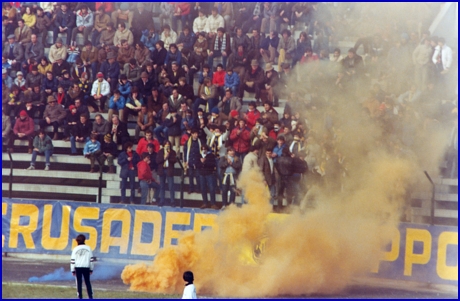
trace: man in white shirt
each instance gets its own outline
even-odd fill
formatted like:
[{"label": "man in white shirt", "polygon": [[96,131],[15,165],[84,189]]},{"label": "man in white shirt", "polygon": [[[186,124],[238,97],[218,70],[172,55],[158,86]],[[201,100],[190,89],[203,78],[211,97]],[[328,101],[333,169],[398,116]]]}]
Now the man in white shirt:
[{"label": "man in white shirt", "polygon": [[183,275],[183,280],[186,281],[185,287],[183,293],[182,299],[197,299],[196,290],[196,289],[193,283],[194,279],[193,274],[191,271],[185,271]]},{"label": "man in white shirt", "polygon": [[432,59],[432,60],[436,67],[437,79],[438,80],[437,87],[440,92],[441,90],[441,96],[444,99],[452,96],[450,92],[451,90],[452,92],[451,83],[449,83],[449,78],[454,78],[448,75],[453,72],[449,72],[450,66],[451,68],[453,58],[452,49],[445,44],[445,39],[441,37],[438,41],[438,46],[436,46]]},{"label": "man in white shirt", "polygon": [[224,28],[225,25],[224,20],[222,16],[218,14],[218,12],[217,8],[212,8],[212,14],[208,17],[207,22],[207,27],[205,31],[208,33],[208,38],[211,39],[217,34],[217,29],[220,28]]},{"label": "man in white shirt", "polygon": [[207,21],[208,19],[202,10],[201,9],[198,13],[198,17],[196,18],[195,19],[193,23],[193,31],[197,37],[199,33],[205,31],[207,27]]},{"label": "man in white shirt", "polygon": [[97,76],[97,80],[93,83],[91,93],[92,98],[90,101],[97,103],[98,100],[99,102],[100,103],[96,106],[99,108],[99,112],[103,112],[104,110],[105,103],[107,99],[107,97],[110,93],[110,86],[108,82],[104,79],[104,76],[102,72],[98,72],[96,78]]},{"label": "man in white shirt", "polygon": [[85,244],[86,237],[82,233],[76,237],[77,245],[72,251],[70,263],[70,269],[74,277],[76,277],[77,288],[78,298],[82,300],[82,276],[84,279],[89,299],[93,299],[93,295],[92,288],[90,280],[90,275],[92,274],[94,267],[94,259],[92,251],[90,247]]}]

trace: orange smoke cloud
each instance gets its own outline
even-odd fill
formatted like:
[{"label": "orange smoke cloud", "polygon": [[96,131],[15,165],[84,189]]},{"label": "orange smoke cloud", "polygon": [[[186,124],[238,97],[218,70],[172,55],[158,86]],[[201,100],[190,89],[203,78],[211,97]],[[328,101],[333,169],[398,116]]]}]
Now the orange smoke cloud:
[{"label": "orange smoke cloud", "polygon": [[[152,265],[140,264],[127,266],[121,275],[123,280],[132,290],[169,293],[181,293],[183,289],[182,273],[187,270],[193,270],[198,294],[221,296],[253,297],[321,293],[329,294],[343,290],[353,277],[367,272],[378,263],[382,249],[391,239],[391,228],[397,226],[400,209],[405,191],[405,184],[411,175],[411,166],[404,160],[391,158],[382,154],[368,165],[369,171],[363,174],[360,184],[354,187],[354,191],[333,199],[320,194],[317,207],[305,214],[295,210],[284,218],[266,222],[271,209],[268,190],[264,186],[261,173],[256,168],[240,176],[239,182],[246,193],[247,204],[239,208],[232,206],[220,214],[216,220],[218,227],[198,233],[186,232],[179,240],[177,246],[170,246],[159,251]],[[256,265],[251,257],[254,245],[264,236],[268,237],[260,263]]]}]

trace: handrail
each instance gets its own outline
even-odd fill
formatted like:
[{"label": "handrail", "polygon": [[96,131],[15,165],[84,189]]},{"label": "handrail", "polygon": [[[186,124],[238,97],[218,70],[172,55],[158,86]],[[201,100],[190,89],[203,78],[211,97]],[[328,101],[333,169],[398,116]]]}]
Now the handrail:
[{"label": "handrail", "polygon": [[104,165],[102,161],[102,164],[98,158],[99,170],[99,175],[98,192],[98,196],[97,203],[101,204],[102,194],[102,179],[103,169]]},{"label": "handrail", "polygon": [[434,225],[434,218],[435,200],[435,185],[431,178],[427,172],[428,171],[424,171],[425,174],[428,179],[432,185],[432,190],[431,207],[431,213],[430,224],[433,225]]},{"label": "handrail", "polygon": [[10,160],[10,166],[9,183],[9,197],[10,199],[12,198],[12,194],[13,176],[13,161],[10,149],[8,148],[7,152]]},{"label": "handrail", "polygon": [[180,159],[180,157],[177,161],[179,164],[183,172],[181,174],[180,191],[180,196],[179,205],[181,209],[183,206],[183,199],[184,193],[183,189],[185,176],[186,171]]}]

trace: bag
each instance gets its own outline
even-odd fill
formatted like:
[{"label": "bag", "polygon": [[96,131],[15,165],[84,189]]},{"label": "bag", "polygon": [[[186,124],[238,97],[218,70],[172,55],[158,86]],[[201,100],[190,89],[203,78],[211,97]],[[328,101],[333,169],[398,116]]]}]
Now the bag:
[{"label": "bag", "polygon": [[308,165],[306,161],[301,159],[297,157],[294,157],[292,162],[292,169],[293,173],[298,173],[302,174],[307,172],[308,170]]}]

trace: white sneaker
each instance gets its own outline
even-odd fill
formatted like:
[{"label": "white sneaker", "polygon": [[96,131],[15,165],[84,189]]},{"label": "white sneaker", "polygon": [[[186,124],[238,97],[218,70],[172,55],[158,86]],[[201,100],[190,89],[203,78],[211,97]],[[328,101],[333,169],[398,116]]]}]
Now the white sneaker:
[{"label": "white sneaker", "polygon": [[225,210],[226,206],[224,204],[221,208],[221,210]]},{"label": "white sneaker", "polygon": [[32,165],[31,165],[25,170],[33,170],[36,168]]},{"label": "white sneaker", "polygon": [[49,165],[47,165],[44,170],[47,171],[49,171],[50,170]]}]

